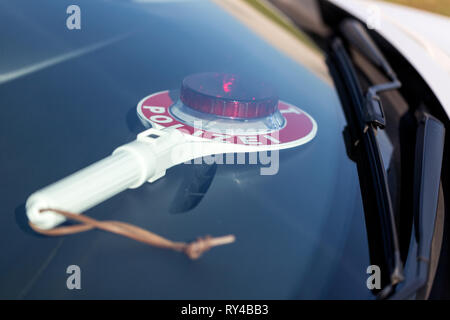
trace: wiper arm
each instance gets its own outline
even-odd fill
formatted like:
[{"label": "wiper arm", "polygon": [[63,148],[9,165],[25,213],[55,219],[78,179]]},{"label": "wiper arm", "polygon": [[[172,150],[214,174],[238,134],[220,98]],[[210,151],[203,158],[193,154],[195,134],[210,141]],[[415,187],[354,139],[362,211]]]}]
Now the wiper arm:
[{"label": "wiper arm", "polygon": [[[426,285],[428,281],[431,256],[431,251],[438,206],[440,179],[445,137],[445,127],[440,121],[428,114],[424,113],[417,130],[414,185],[414,221],[415,235],[416,257],[410,257],[408,261],[415,264],[415,269],[411,279],[407,278],[401,288],[393,295],[392,299],[404,299],[409,298]],[[410,261],[415,258],[418,261]]]},{"label": "wiper arm", "polygon": [[340,29],[342,33],[348,41],[370,60],[374,64],[382,69],[390,79],[397,79],[397,76],[388,62],[375,43],[367,32],[364,26],[358,21],[354,19],[346,18],[340,25]]},{"label": "wiper arm", "polygon": [[401,87],[401,83],[395,79],[394,81],[373,86],[369,88],[366,94],[366,100],[365,119],[366,123],[379,128],[384,129],[386,125],[384,111],[382,106],[380,97],[378,95],[379,92],[397,89]]},{"label": "wiper arm", "polygon": [[332,44],[333,57],[341,77],[346,86],[347,95],[350,99],[349,106],[352,107],[348,115],[349,121],[353,123],[353,135],[355,139],[354,144],[363,150],[368,165],[371,184],[377,206],[377,210],[381,225],[384,249],[387,265],[389,270],[390,284],[385,287],[378,297],[383,298],[391,294],[394,287],[404,279],[399,244],[391,198],[387,181],[387,174],[385,170],[377,140],[375,134],[378,129],[384,128],[385,124],[384,114],[380,99],[377,94],[379,92],[394,89],[401,86],[397,79],[392,82],[371,87],[364,96],[358,81],[351,61],[341,41],[337,38]]},{"label": "wiper arm", "polygon": [[340,25],[341,32],[346,39],[365,56],[375,65],[382,69],[387,76],[391,79],[391,82],[376,85],[369,88],[366,94],[366,100],[365,119],[367,123],[382,129],[386,126],[384,111],[378,93],[389,90],[397,89],[401,87],[401,84],[392,68],[386,59],[372,39],[364,27],[358,20],[348,18],[344,20]]}]

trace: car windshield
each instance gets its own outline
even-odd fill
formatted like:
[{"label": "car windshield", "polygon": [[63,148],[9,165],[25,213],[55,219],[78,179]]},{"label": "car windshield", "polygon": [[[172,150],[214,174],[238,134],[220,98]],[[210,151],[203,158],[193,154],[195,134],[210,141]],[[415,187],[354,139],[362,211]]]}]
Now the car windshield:
[{"label": "car windshield", "polygon": [[[77,263],[84,272],[84,289],[76,296],[87,298],[211,298],[215,299],[326,298],[365,298],[373,296],[366,286],[369,251],[357,166],[347,155],[344,139],[346,119],[323,52],[299,28],[247,1],[80,1],[82,25],[80,30],[68,30],[65,24],[67,1],[14,1],[0,2],[0,38],[3,44],[0,54],[0,103],[3,112],[0,118],[1,175],[6,186],[1,191],[0,244],[3,256],[16,257],[0,264],[0,297],[63,298],[75,294],[62,287],[47,285],[70,264]],[[236,236],[236,243],[210,251],[198,261],[193,262],[175,253],[134,243],[117,236],[94,231],[58,239],[50,239],[33,234],[26,224],[24,202],[32,192],[109,154],[116,147],[132,140],[144,127],[136,113],[136,106],[141,99],[155,92],[178,89],[186,76],[203,72],[216,72],[251,75],[272,85],[280,100],[296,106],[310,115],[317,124],[317,133],[313,140],[301,146],[272,153],[268,163],[218,164],[183,164],[170,169],[164,178],[135,190],[128,190],[85,213],[99,219],[128,221],[173,239],[191,239],[204,234],[222,235],[231,233]],[[270,174],[261,174],[262,167],[268,169]],[[35,252],[26,257],[23,252]]]}]

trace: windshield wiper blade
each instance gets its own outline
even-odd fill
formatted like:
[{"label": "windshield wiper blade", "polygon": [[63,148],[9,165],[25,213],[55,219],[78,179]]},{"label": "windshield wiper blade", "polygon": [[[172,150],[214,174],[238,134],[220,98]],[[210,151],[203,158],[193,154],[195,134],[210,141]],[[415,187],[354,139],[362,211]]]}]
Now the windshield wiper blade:
[{"label": "windshield wiper blade", "polygon": [[[401,83],[398,79],[396,74],[389,63],[370,36],[362,23],[355,19],[349,18],[340,23],[340,31],[347,41],[376,66],[380,68],[390,79],[391,81],[371,86],[367,91],[365,96],[363,112],[365,125],[364,132],[368,131],[369,125],[375,133],[376,129],[385,129],[386,123],[384,112],[379,93],[384,91],[397,89],[401,87]],[[369,134],[368,139],[369,147],[374,149],[370,157],[375,165],[375,169],[379,172],[374,174],[374,179],[379,179],[379,185],[385,187],[378,190],[382,196],[379,200],[384,208],[381,221],[384,226],[385,230],[390,230],[390,236],[385,234],[385,239],[391,241],[390,248],[390,252],[393,256],[391,264],[391,283],[382,290],[378,296],[381,299],[388,297],[392,292],[394,287],[400,282],[404,280],[403,271],[403,267],[400,255],[399,243],[395,223],[395,219],[387,181],[387,175],[382,162],[379,158],[381,157],[374,134]]]},{"label": "windshield wiper blade", "polygon": [[[404,281],[403,271],[391,202],[389,195],[386,176],[383,165],[379,159],[379,153],[374,136],[370,135],[369,125],[373,130],[382,129],[386,126],[383,108],[378,93],[388,90],[398,89],[402,86],[395,73],[362,24],[354,19],[345,19],[340,26],[340,30],[347,41],[374,64],[384,71],[391,81],[370,87],[365,94],[365,99],[356,99],[360,104],[362,100],[365,105],[361,105],[362,115],[359,119],[364,133],[368,132],[366,150],[372,148],[372,157],[375,167],[374,178],[379,180],[380,186],[385,185],[384,190],[379,189],[380,194],[383,194],[384,210],[382,210],[382,222],[385,231],[391,229],[392,233],[383,235],[386,241],[392,241],[388,253],[394,261],[391,265],[391,282],[378,294],[378,298],[385,298],[390,296],[396,286],[396,291],[390,298],[397,299],[403,299],[412,297],[427,284],[429,277],[432,243],[435,227],[439,197],[440,180],[445,136],[445,127],[439,120],[425,113],[419,123],[417,134],[414,185],[414,242],[412,248],[416,253],[414,258],[410,257],[407,261],[415,267],[414,272]],[[343,65],[352,66],[350,62],[342,45],[334,44],[335,50],[342,51],[340,59],[348,59]],[[357,81],[354,73],[351,77],[347,76],[348,81]],[[353,83],[352,88],[357,87]],[[415,257],[418,261],[412,261]],[[401,285],[396,285],[403,281]]]},{"label": "windshield wiper blade", "polygon": [[380,292],[379,298],[383,298],[391,294],[394,287],[404,279],[403,272],[403,265],[401,260],[398,236],[395,224],[395,219],[387,179],[387,174],[383,163],[381,154],[378,143],[375,136],[376,130],[384,128],[385,123],[384,114],[381,103],[377,93],[385,90],[397,88],[400,83],[396,80],[394,84],[390,83],[373,86],[364,95],[358,81],[353,65],[341,40],[336,38],[331,44],[332,55],[342,80],[346,84],[345,88],[347,96],[350,97],[349,105],[351,108],[350,112],[346,112],[349,120],[348,122],[354,124],[349,128],[353,130],[354,146],[362,149],[365,155],[369,170],[369,174],[376,203],[376,208],[380,222],[382,234],[385,257],[389,272],[390,283]]},{"label": "windshield wiper blade", "polygon": [[[422,119],[419,122],[417,132],[416,145],[414,187],[414,216],[415,242],[416,252],[415,257],[409,257],[408,261],[415,265],[415,269],[412,275],[412,279],[407,277],[401,288],[392,296],[392,299],[405,299],[410,298],[426,285],[428,281],[431,257],[432,243],[437,215],[439,196],[440,182],[445,136],[445,127],[439,120],[424,112]],[[415,258],[418,260],[410,261]]]}]

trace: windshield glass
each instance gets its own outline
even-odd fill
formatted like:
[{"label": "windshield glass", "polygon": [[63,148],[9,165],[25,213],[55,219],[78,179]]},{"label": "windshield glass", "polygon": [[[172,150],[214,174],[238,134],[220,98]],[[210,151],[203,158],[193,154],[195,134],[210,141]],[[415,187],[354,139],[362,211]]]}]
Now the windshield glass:
[{"label": "windshield glass", "polygon": [[[49,286],[68,264],[79,264],[85,275],[84,289],[76,296],[87,298],[211,298],[258,299],[311,298],[364,298],[372,296],[366,285],[366,271],[370,263],[363,207],[356,164],[347,156],[343,134],[347,124],[322,51],[301,31],[267,8],[260,9],[249,1],[80,1],[82,20],[81,30],[68,30],[65,25],[67,1],[44,1],[34,2],[13,0],[0,3],[0,38],[3,44],[0,62],[0,104],[3,108],[0,120],[1,175],[10,187],[2,190],[1,241],[3,255],[16,257],[0,264],[0,297],[53,298],[69,297],[74,293],[61,286]],[[85,213],[97,218],[128,221],[173,239],[191,239],[204,234],[220,235],[231,233],[236,236],[236,243],[209,252],[195,263],[177,254],[131,242],[120,237],[95,231],[58,240],[39,236],[30,231],[24,219],[24,201],[32,192],[109,154],[116,147],[133,139],[137,133],[145,129],[136,113],[136,105],[143,98],[155,92],[178,89],[186,76],[202,72],[217,72],[246,74],[270,83],[282,101],[297,106],[310,115],[317,123],[317,134],[313,140],[301,146],[272,153],[268,164],[188,164],[183,164],[169,170],[164,178],[135,190],[129,190]],[[17,252],[36,252],[33,259]],[[45,261],[46,265],[36,279],[36,272]],[[261,167],[269,168],[271,174],[261,174]]]}]

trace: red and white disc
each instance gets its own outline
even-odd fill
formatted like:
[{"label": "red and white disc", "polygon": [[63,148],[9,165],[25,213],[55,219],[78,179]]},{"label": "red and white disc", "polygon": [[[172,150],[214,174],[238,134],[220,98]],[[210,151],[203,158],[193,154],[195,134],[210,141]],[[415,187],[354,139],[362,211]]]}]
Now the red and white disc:
[{"label": "red and white disc", "polygon": [[170,92],[168,90],[149,95],[139,102],[137,108],[137,112],[141,120],[155,128],[162,129],[172,127],[194,136],[226,143],[232,143],[241,145],[256,146],[266,146],[270,145],[272,149],[282,149],[302,145],[312,140],[315,136],[317,132],[317,123],[309,114],[294,105],[281,101],[278,102],[278,109],[284,118],[285,122],[284,126],[278,130],[257,134],[247,134],[243,133],[226,135],[217,132],[196,128],[181,122],[171,114],[170,108],[176,101],[172,100]]}]

